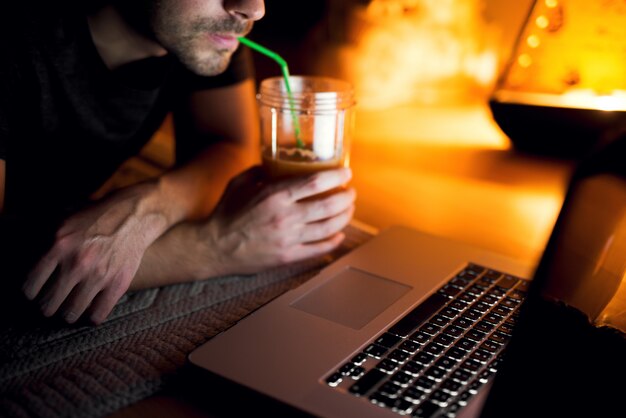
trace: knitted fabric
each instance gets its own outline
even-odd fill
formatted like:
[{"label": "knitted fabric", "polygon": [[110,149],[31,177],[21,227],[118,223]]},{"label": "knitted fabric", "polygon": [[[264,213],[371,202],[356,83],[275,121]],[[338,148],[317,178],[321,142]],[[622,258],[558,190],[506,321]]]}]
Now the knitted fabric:
[{"label": "knitted fabric", "polygon": [[133,403],[167,389],[187,360],[187,355],[194,349],[265,303],[314,276],[321,268],[369,239],[373,235],[352,224],[345,230],[346,238],[340,247],[326,256],[272,269],[255,275],[226,277],[139,291],[127,294],[121,299],[108,319],[100,326],[66,325],[59,322],[43,321],[33,324],[19,324],[2,330],[0,338],[0,417],[78,417],[82,418],[103,417]]}]

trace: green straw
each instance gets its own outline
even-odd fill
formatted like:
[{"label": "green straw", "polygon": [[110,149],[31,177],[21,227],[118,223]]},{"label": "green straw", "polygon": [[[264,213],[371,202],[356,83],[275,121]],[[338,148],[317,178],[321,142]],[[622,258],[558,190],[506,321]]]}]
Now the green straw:
[{"label": "green straw", "polygon": [[290,83],[290,76],[287,63],[280,55],[244,37],[239,37],[238,40],[243,44],[258,52],[267,56],[277,62],[280,66],[285,83],[289,99],[296,140],[296,144],[298,148],[304,148],[304,144],[300,137],[300,128],[298,119],[294,107],[294,101]]}]

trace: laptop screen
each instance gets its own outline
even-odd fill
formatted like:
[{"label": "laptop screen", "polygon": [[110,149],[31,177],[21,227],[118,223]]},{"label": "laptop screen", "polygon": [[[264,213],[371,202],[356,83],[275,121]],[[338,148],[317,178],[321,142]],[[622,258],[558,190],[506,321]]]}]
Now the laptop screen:
[{"label": "laptop screen", "polygon": [[502,366],[483,409],[482,417],[551,416],[614,416],[617,412],[626,413],[623,390],[626,374],[626,136],[622,136],[584,162],[577,168],[550,240],[536,272]]}]

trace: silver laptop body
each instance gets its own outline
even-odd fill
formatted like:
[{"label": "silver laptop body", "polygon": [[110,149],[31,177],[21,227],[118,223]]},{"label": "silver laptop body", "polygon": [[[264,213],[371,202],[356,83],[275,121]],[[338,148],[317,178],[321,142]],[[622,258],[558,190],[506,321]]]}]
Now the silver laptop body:
[{"label": "silver laptop body", "polygon": [[[192,352],[188,358],[192,365],[314,416],[325,417],[399,417],[398,412],[377,405],[364,396],[357,396],[340,389],[327,383],[328,377],[353,357],[364,350],[383,332],[435,292],[470,262],[508,274],[526,278],[531,276],[533,267],[493,252],[423,233],[407,227],[395,226],[383,231],[364,244],[325,268],[319,274],[302,285],[280,296]],[[459,416],[472,416],[484,398],[484,393],[472,399]]]}]

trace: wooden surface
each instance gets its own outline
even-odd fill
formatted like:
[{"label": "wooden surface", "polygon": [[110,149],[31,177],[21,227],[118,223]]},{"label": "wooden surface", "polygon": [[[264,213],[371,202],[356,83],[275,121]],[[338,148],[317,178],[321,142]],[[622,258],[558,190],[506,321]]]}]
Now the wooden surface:
[{"label": "wooden surface", "polygon": [[[407,108],[384,110],[358,110],[351,159],[354,176],[352,182],[358,194],[355,218],[378,229],[382,229],[394,224],[403,224],[428,232],[495,250],[509,256],[532,262],[538,261],[560,208],[573,162],[519,154],[510,149],[508,141],[493,123],[485,106],[462,106],[461,107]],[[158,417],[213,417],[209,410],[178,397],[162,395],[150,398],[112,414],[111,418]]]},{"label": "wooden surface", "polygon": [[358,192],[356,218],[378,228],[384,228],[394,224],[404,224],[435,234],[474,244],[525,260],[536,261],[540,255],[561,204],[574,162],[517,153],[510,148],[508,140],[492,121],[486,106],[467,106],[458,107],[412,108],[358,112],[351,164],[354,172],[354,185]]}]

